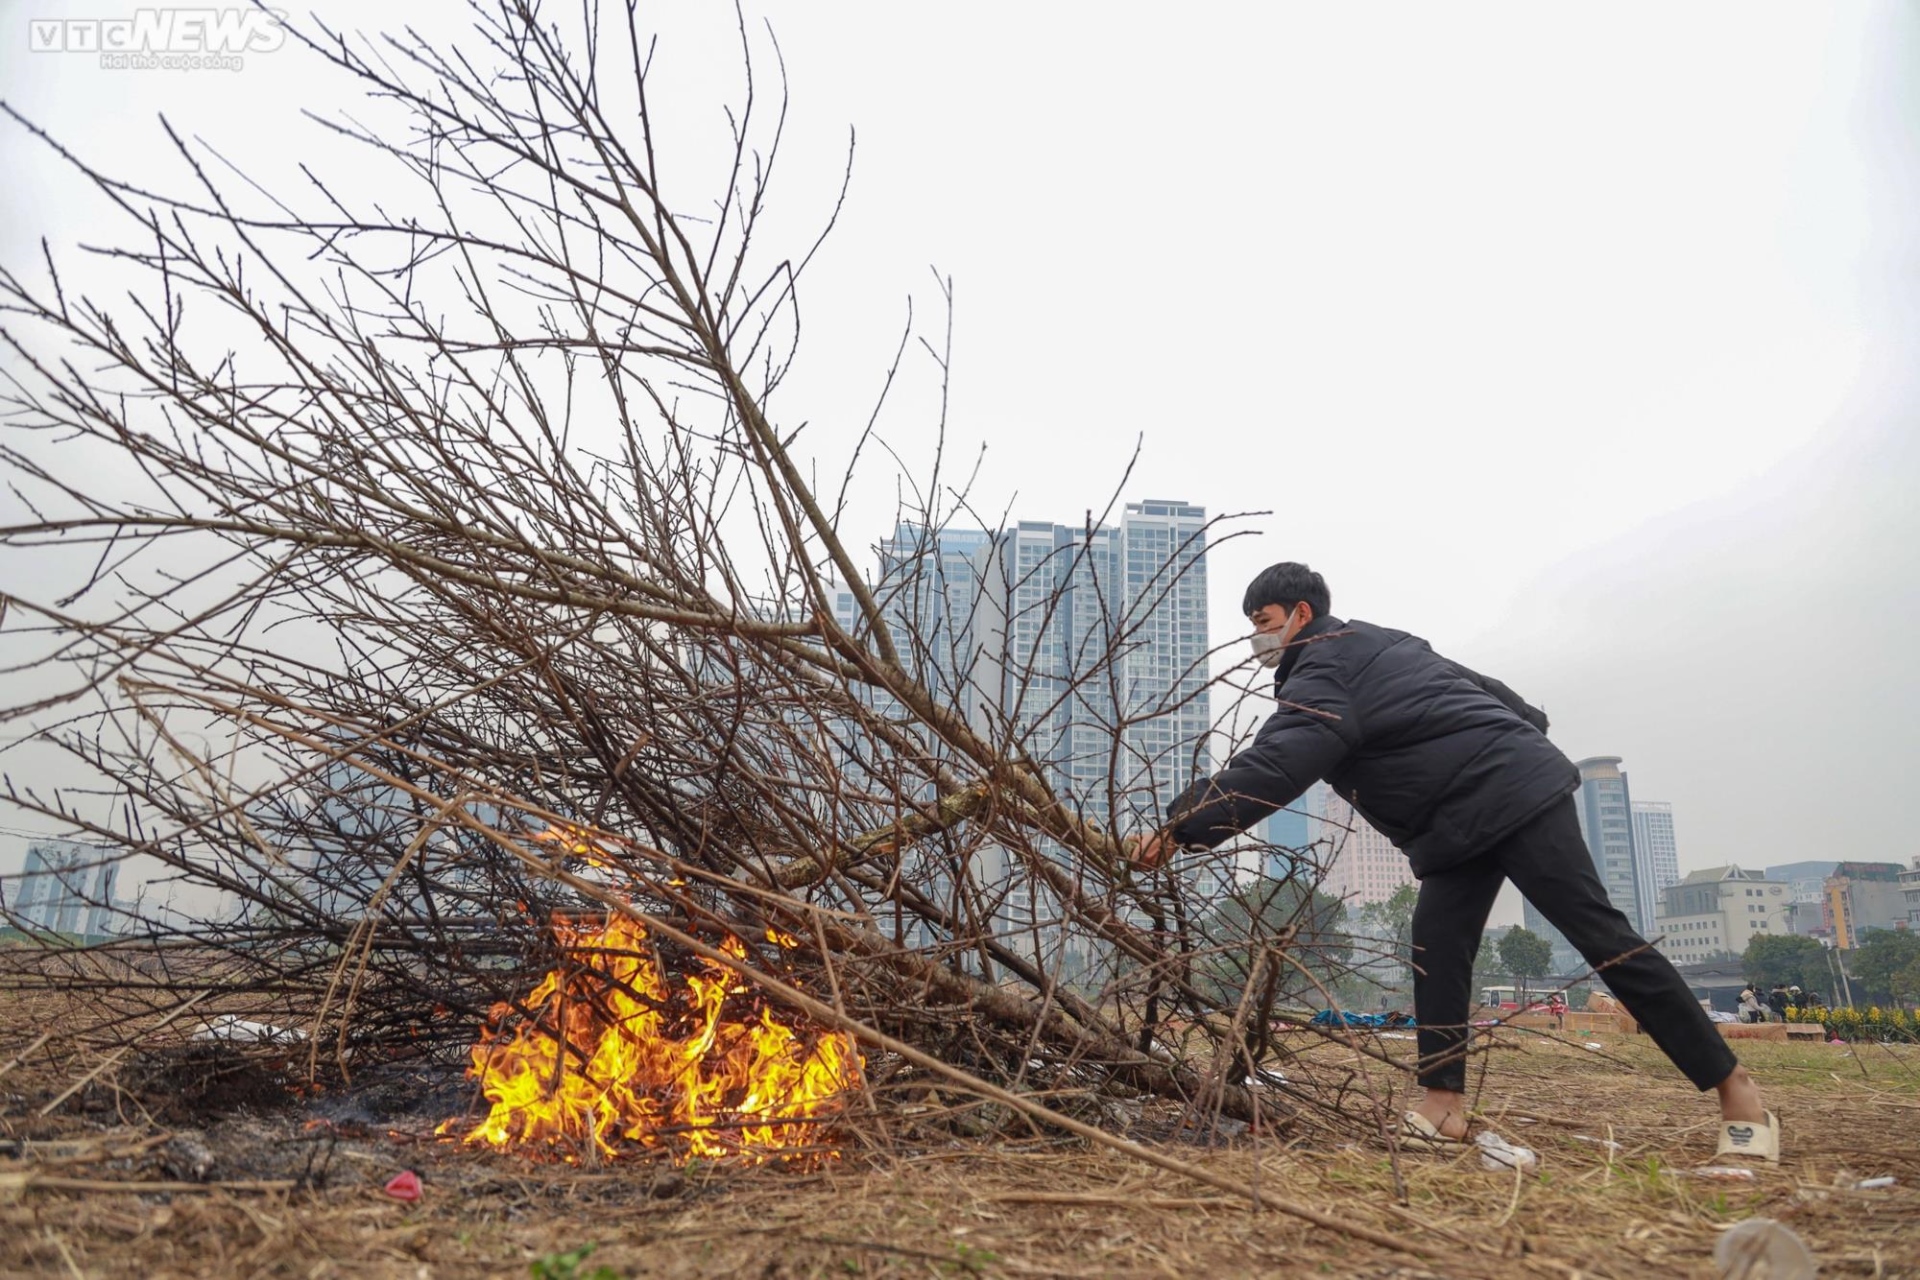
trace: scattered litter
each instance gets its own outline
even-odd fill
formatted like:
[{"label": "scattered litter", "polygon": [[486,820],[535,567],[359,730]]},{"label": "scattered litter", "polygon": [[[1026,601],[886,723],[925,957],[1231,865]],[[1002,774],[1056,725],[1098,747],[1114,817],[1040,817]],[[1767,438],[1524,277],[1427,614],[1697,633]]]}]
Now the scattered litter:
[{"label": "scattered litter", "polygon": [[1604,1048],[1600,1043],[1588,1042],[1583,1045],[1586,1050],[1600,1051]]},{"label": "scattered litter", "polygon": [[1494,1133],[1487,1131],[1476,1135],[1475,1142],[1481,1151],[1481,1161],[1483,1169],[1494,1171],[1518,1170],[1524,1172],[1530,1171],[1539,1164],[1538,1157],[1531,1149],[1513,1145]]},{"label": "scattered litter", "polygon": [[385,1184],[384,1190],[387,1195],[395,1199],[407,1202],[415,1202],[421,1198],[422,1190],[421,1180],[415,1171],[408,1169],[396,1175]]},{"label": "scattered litter", "polygon": [[1862,1180],[1856,1183],[1854,1189],[1861,1190],[1878,1189],[1891,1187],[1897,1184],[1897,1178],[1893,1176],[1882,1176]]},{"label": "scattered litter", "polygon": [[1720,1166],[1709,1166],[1682,1171],[1687,1176],[1711,1179],[1739,1181],[1755,1181],[1754,1171],[1747,1168]]},{"label": "scattered litter", "polygon": [[1417,1036],[1399,1032],[1386,1031],[1379,1033],[1377,1038],[1410,1041],[1416,1040]]},{"label": "scattered litter", "polygon": [[1747,1277],[1765,1277],[1769,1280],[1812,1280],[1816,1273],[1815,1259],[1798,1235],[1779,1221],[1766,1218],[1752,1218],[1736,1224],[1721,1236],[1714,1250],[1715,1262],[1725,1280],[1743,1280]]},{"label": "scattered litter", "polygon": [[1587,1135],[1573,1135],[1575,1140],[1597,1144],[1613,1151],[1619,1151],[1624,1149],[1623,1145],[1615,1141]]},{"label": "scattered litter", "polygon": [[170,1176],[182,1181],[203,1182],[211,1178],[216,1166],[215,1157],[197,1133],[181,1133],[175,1135],[165,1143],[160,1152],[163,1167]]},{"label": "scattered litter", "polygon": [[230,1015],[221,1015],[207,1019],[204,1025],[194,1033],[193,1039],[232,1042],[243,1042],[265,1044],[292,1043],[306,1039],[306,1032],[300,1029],[279,1027]]}]

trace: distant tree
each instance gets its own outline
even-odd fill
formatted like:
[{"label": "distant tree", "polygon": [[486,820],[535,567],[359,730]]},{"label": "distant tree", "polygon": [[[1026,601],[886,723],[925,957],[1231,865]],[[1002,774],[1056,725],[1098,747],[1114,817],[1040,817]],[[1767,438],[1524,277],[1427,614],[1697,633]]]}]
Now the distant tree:
[{"label": "distant tree", "polygon": [[1894,991],[1897,999],[1912,1002],[1920,1001],[1920,959],[1893,974]]},{"label": "distant tree", "polygon": [[1481,944],[1474,963],[1474,984],[1477,991],[1496,984],[1492,980],[1509,976],[1499,953],[1497,942],[1488,934],[1483,933]]},{"label": "distant tree", "polygon": [[1522,1006],[1526,1003],[1527,981],[1548,974],[1552,965],[1552,947],[1547,940],[1522,926],[1515,925],[1499,940],[1498,949],[1504,969],[1520,981]]},{"label": "distant tree", "polygon": [[1848,953],[1847,962],[1849,972],[1856,986],[1862,988],[1869,999],[1896,1005],[1920,996],[1913,979],[1920,974],[1920,935],[1908,930],[1879,929],[1867,934],[1861,946]]},{"label": "distant tree", "polygon": [[[1208,950],[1197,967],[1200,986],[1227,1008],[1236,1008],[1260,952],[1273,945],[1285,945],[1292,957],[1319,981],[1329,986],[1351,966],[1351,950],[1346,933],[1346,907],[1342,901],[1293,879],[1260,878],[1236,887],[1200,922],[1199,933]],[[1322,1002],[1312,983],[1291,965],[1267,965],[1256,1005],[1270,1009],[1275,1003]]]},{"label": "distant tree", "polygon": [[1812,980],[1826,974],[1824,948],[1817,940],[1803,935],[1758,934],[1751,939],[1741,958],[1748,979],[1767,989],[1776,984],[1791,986],[1798,985],[1806,989],[1819,985]]},{"label": "distant tree", "polygon": [[1364,905],[1357,914],[1358,931],[1375,940],[1378,945],[1377,950],[1388,952],[1398,960],[1402,977],[1406,975],[1408,965],[1417,961],[1411,954],[1411,922],[1419,888],[1412,883],[1400,887],[1386,900]]}]

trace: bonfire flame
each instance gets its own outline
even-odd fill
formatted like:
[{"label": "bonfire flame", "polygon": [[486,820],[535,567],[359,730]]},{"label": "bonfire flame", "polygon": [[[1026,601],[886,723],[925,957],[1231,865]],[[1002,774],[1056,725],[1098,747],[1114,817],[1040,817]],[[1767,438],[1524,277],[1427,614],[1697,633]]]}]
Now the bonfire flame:
[{"label": "bonfire flame", "polygon": [[[529,1016],[505,1031],[513,1008],[496,1005],[469,1068],[492,1108],[464,1140],[572,1162],[593,1152],[610,1159],[636,1147],[671,1150],[678,1159],[727,1158],[756,1163],[819,1150],[821,1122],[839,1112],[844,1092],[858,1082],[863,1063],[851,1036],[795,1028],[762,1006],[750,1016],[729,1015],[728,1000],[749,990],[730,970],[709,961],[676,981],[658,966],[640,923],[620,915],[604,923],[556,921],[555,929],[568,961],[548,974],[525,1001]],[[746,958],[745,946],[731,936],[721,945],[730,956]]]}]

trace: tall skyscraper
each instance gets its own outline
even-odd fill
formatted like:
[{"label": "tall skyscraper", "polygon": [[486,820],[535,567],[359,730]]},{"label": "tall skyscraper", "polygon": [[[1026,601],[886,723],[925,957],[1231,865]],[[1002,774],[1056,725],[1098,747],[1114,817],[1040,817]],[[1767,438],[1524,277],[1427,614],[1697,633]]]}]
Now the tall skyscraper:
[{"label": "tall skyscraper", "polygon": [[1154,817],[1199,774],[1208,771],[1207,735],[1210,729],[1204,508],[1182,502],[1151,500],[1126,505],[1120,525],[1087,527],[1022,521],[977,553],[978,585],[968,649],[974,660],[971,713],[984,729],[1017,742],[1031,758],[1042,761],[1063,796],[1101,822]]},{"label": "tall skyscraper", "polygon": [[[1610,900],[1644,937],[1656,921],[1658,894],[1651,870],[1643,874],[1635,851],[1631,801],[1626,773],[1620,768],[1621,757],[1593,757],[1576,762],[1582,782],[1574,797],[1580,829],[1597,873]],[[1527,902],[1525,909],[1526,928],[1547,938],[1553,948],[1557,972],[1574,972],[1584,961],[1560,933],[1551,927],[1533,903]]]},{"label": "tall skyscraper", "polygon": [[[979,640],[974,623],[991,535],[983,530],[929,529],[901,522],[891,536],[879,542],[879,579],[875,587],[876,599],[889,622],[890,635],[907,666],[937,696],[958,709],[967,710],[974,694],[973,680]],[[852,594],[842,589],[837,593],[836,612],[843,626],[855,624]]]},{"label": "tall skyscraper", "polygon": [[1660,893],[1680,880],[1671,803],[1657,801],[1635,801],[1631,803],[1634,853],[1639,864],[1641,877],[1652,884],[1657,916]]},{"label": "tall skyscraper", "polygon": [[[1023,521],[999,532],[924,529],[903,523],[880,546],[880,572],[875,591],[898,649],[932,691],[987,737],[1040,764],[1057,795],[1092,821],[1121,831],[1157,821],[1173,798],[1210,767],[1205,510],[1184,501],[1149,500],[1126,504],[1117,526]],[[997,915],[1007,929],[1055,937],[1058,907],[1032,900],[1032,883],[1019,878],[1001,901]]]},{"label": "tall skyscraper", "polygon": [[1626,915],[1637,931],[1644,933],[1656,919],[1656,899],[1651,877],[1642,877],[1634,849],[1628,781],[1619,757],[1593,757],[1577,762],[1582,784],[1576,798],[1580,826],[1597,871],[1612,903]]}]

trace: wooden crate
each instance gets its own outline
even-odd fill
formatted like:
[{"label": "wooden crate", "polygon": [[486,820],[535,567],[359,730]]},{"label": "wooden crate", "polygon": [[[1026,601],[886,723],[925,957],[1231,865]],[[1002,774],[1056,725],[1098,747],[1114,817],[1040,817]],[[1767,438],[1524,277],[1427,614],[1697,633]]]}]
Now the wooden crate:
[{"label": "wooden crate", "polygon": [[1542,1012],[1527,1012],[1513,1015],[1507,1019],[1507,1025],[1512,1027],[1552,1031],[1560,1028],[1562,1020],[1550,1014]]},{"label": "wooden crate", "polygon": [[1717,1026],[1725,1039],[1732,1040],[1752,1040],[1785,1043],[1789,1038],[1789,1025],[1782,1023],[1721,1023]]},{"label": "wooden crate", "polygon": [[1638,1025],[1628,1014],[1612,1012],[1570,1012],[1565,1019],[1565,1029],[1570,1032],[1585,1032],[1599,1034],[1633,1034],[1638,1032]]}]

